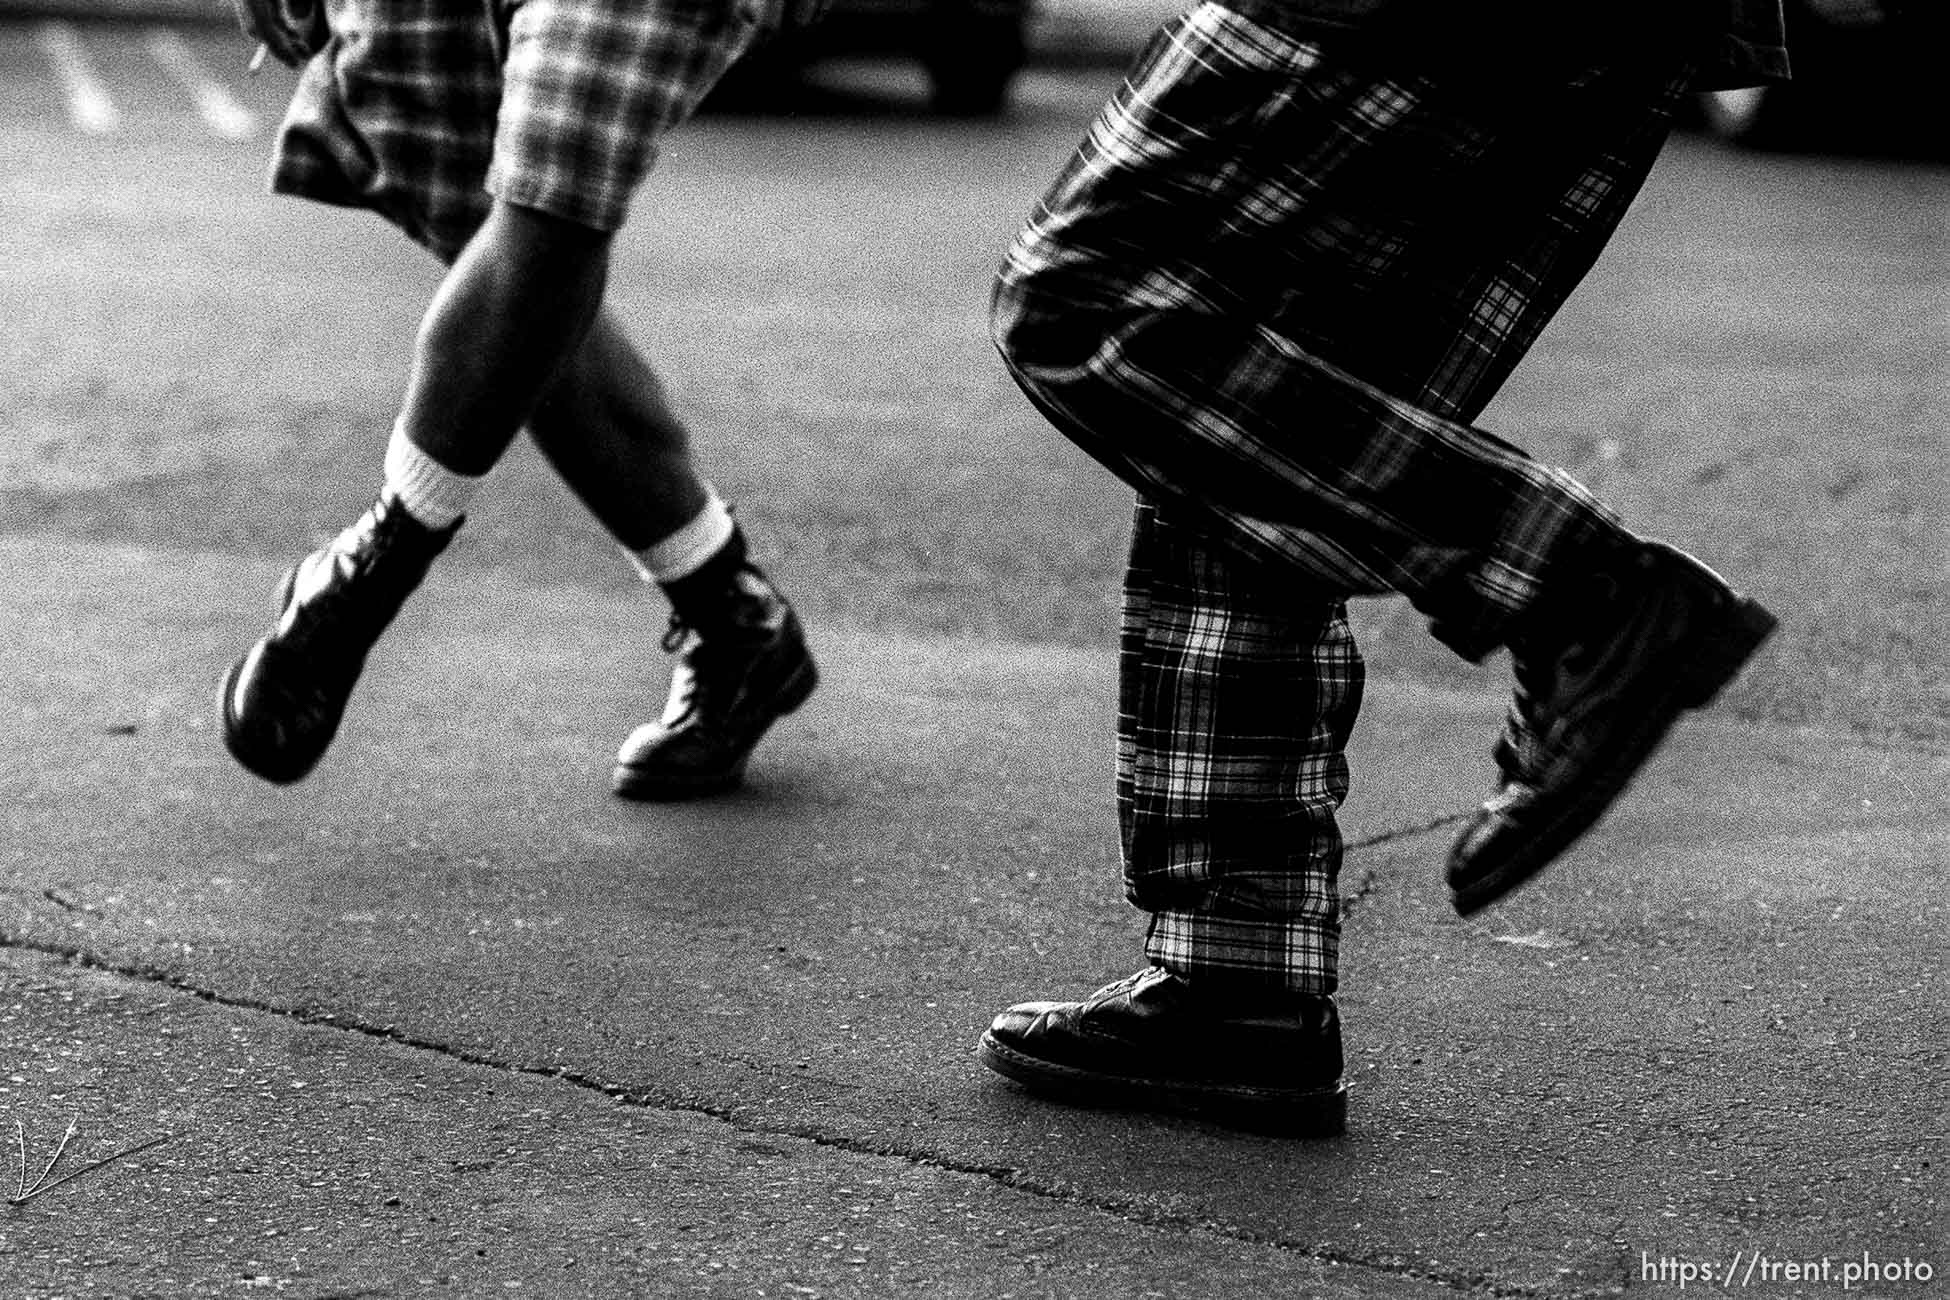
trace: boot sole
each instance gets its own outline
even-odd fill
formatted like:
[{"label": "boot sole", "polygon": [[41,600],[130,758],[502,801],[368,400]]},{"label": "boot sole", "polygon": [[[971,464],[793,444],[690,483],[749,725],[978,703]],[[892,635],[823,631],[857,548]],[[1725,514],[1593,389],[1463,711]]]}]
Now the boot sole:
[{"label": "boot sole", "polygon": [[1542,822],[1527,842],[1492,872],[1453,892],[1453,906],[1458,915],[1468,917],[1494,903],[1544,869],[1598,822],[1666,739],[1682,713],[1706,707],[1730,683],[1774,631],[1779,621],[1755,600],[1735,594],[1722,626],[1699,652],[1651,693],[1637,716],[1640,723],[1612,747],[1612,761],[1587,778],[1579,798],[1567,799],[1558,815]]},{"label": "boot sole", "polygon": [[1281,1089],[1208,1081],[1175,1081],[1136,1079],[1057,1064],[1016,1051],[985,1030],[977,1056],[987,1068],[1039,1095],[1094,1109],[1133,1110],[1178,1114],[1235,1128],[1286,1137],[1330,1137],[1345,1132],[1347,1084],[1339,1079],[1329,1088]]},{"label": "boot sole", "polygon": [[653,773],[624,764],[615,765],[612,775],[613,792],[619,797],[646,802],[671,802],[726,793],[741,786],[752,752],[773,724],[799,709],[813,694],[819,680],[816,664],[809,658],[781,687],[772,702],[773,715],[734,764],[727,768],[690,777],[673,779],[669,774]]}]

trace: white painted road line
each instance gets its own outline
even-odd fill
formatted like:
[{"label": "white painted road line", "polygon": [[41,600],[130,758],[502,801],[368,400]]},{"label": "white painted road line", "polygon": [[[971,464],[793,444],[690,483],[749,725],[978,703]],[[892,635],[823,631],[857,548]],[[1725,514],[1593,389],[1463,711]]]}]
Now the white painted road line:
[{"label": "white painted road line", "polygon": [[205,123],[219,136],[233,140],[246,140],[257,132],[256,117],[240,104],[225,86],[208,71],[180,35],[168,28],[154,27],[146,32],[146,43],[151,55],[194,99]]},{"label": "white painted road line", "polygon": [[39,26],[38,37],[63,86],[71,120],[78,129],[91,134],[105,134],[115,131],[120,123],[120,115],[110,95],[97,77],[78,36],[71,25],[57,21],[47,21]]}]

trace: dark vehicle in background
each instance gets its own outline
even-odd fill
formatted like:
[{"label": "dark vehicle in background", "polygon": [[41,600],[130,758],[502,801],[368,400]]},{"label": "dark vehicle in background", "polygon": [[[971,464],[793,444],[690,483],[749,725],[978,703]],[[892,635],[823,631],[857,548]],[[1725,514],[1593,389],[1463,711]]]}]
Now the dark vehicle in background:
[{"label": "dark vehicle in background", "polygon": [[974,116],[1002,111],[1027,56],[1029,25],[1035,0],[829,0],[821,17],[778,37],[748,54],[727,79],[719,103],[773,100],[808,67],[825,59],[871,56],[913,59],[927,75],[932,110],[945,115]]},{"label": "dark vehicle in background", "polygon": [[1026,56],[1030,0],[833,0],[824,17],[799,37],[803,58],[818,58],[838,54],[904,55],[916,59],[929,77],[932,105],[937,112],[954,115],[977,115],[1001,111]]},{"label": "dark vehicle in background", "polygon": [[1786,0],[1786,18],[1793,79],[1789,84],[1710,93],[1699,98],[1704,127],[1721,137],[1755,148],[1828,149],[1950,156],[1943,63],[1950,34],[1950,0]]}]

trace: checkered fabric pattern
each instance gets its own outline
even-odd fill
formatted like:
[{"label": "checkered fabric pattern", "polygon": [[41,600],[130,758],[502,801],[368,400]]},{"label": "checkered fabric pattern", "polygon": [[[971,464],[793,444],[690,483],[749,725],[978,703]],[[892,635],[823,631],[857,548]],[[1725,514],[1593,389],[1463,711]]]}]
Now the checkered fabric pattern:
[{"label": "checkered fabric pattern", "polygon": [[1349,788],[1345,746],[1360,703],[1365,671],[1339,599],[1303,593],[1281,572],[1239,559],[1195,530],[1174,525],[1151,502],[1140,502],[1134,521],[1120,656],[1117,791],[1129,898],[1152,915],[1145,949],[1153,962],[1181,972],[1221,969],[1255,978],[1271,976],[1304,993],[1335,992],[1339,922],[1337,877],[1343,850],[1335,815]]},{"label": "checkered fabric pattern", "polygon": [[273,189],[326,202],[374,209],[446,260],[453,259],[485,218],[494,197],[606,232],[622,226],[634,190],[653,164],[665,132],[684,120],[752,40],[781,20],[779,0],[327,0],[332,39],[305,68],[285,120],[273,166]]},{"label": "checkered fabric pattern", "polygon": [[1209,2],[1163,28],[1019,236],[997,281],[997,343],[1025,391],[1065,434],[1139,488],[1121,662],[1119,794],[1128,895],[1154,916],[1146,948],[1153,961],[1185,973],[1220,970],[1320,993],[1336,986],[1338,807],[1348,781],[1342,748],[1359,702],[1362,668],[1343,614],[1348,595],[1407,593],[1450,646],[1474,659],[1500,644],[1542,587],[1628,537],[1581,485],[1471,424],[1599,254],[1651,167],[1689,80],[1690,50],[1616,66],[1564,68],[1506,88],[1457,68],[1406,75],[1379,65],[1373,46],[1299,41]]},{"label": "checkered fabric pattern", "polygon": [[1648,172],[1690,78],[1685,50],[1670,65],[1580,69],[1519,87],[1483,87],[1464,75],[1390,77],[1347,48],[1297,41],[1209,2],[1162,29],[1012,247],[996,288],[997,339],[1018,381],[1064,432],[1147,494],[1203,515],[1245,551],[1329,579],[1346,593],[1406,593],[1459,652],[1476,659],[1499,643],[1554,566],[1572,567],[1621,543],[1620,524],[1574,479],[1469,424],[1596,258]]}]

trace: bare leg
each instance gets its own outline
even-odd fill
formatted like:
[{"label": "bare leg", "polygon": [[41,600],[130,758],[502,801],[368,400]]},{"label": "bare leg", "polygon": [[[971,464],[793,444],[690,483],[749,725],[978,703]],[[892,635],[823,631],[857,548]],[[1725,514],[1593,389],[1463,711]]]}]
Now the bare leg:
[{"label": "bare leg", "polygon": [[642,550],[688,524],[704,508],[708,495],[692,460],[687,431],[668,403],[663,385],[610,312],[598,316],[578,351],[566,362],[528,425],[536,446],[608,531],[628,550]]},{"label": "bare leg", "polygon": [[[748,558],[742,531],[734,527],[703,563],[674,579],[658,579],[687,635],[681,643],[665,642],[678,653],[667,704],[658,719],[635,728],[623,742],[612,777],[616,793],[638,799],[686,798],[729,788],[739,783],[752,750],[774,720],[798,707],[814,688],[818,676],[794,612]],[[602,313],[528,422],[536,446],[619,543],[637,554],[649,573],[658,562],[651,550],[692,549],[700,521],[724,512],[696,473],[687,431],[670,406],[663,385],[612,314]]]},{"label": "bare leg", "polygon": [[401,417],[404,433],[426,454],[457,474],[482,475],[492,468],[533,413],[562,366],[579,351],[599,311],[607,275],[610,236],[543,213],[497,202],[490,216],[448,272],[423,319]]},{"label": "bare leg", "polygon": [[675,546],[709,551],[695,567],[649,556],[685,634],[666,709],[626,739],[614,778],[617,793],[636,798],[685,798],[727,789],[741,781],[751,751],[772,723],[810,696],[818,675],[793,610],[747,558],[743,538],[697,477],[684,428],[671,411],[658,378],[602,309],[609,237],[537,212],[499,203],[446,275],[422,323],[398,431],[388,449],[387,489],[366,517],[294,570],[285,583],[279,625],[230,670],[224,689],[225,738],[240,761],[269,781],[302,779],[328,747],[370,648],[460,524],[466,498],[525,424],[555,467],[623,545],[640,553]]},{"label": "bare leg", "polygon": [[[285,784],[305,777],[332,741],[367,654],[460,524],[452,492],[438,484],[486,474],[529,418],[564,361],[578,351],[599,309],[607,272],[609,236],[536,212],[498,203],[442,281],[421,325],[395,443],[388,450],[388,489],[365,516],[291,570],[282,583],[278,621],[226,674],[222,700],[226,742],[242,764],[267,780]],[[415,518],[412,501],[391,493],[396,449],[411,483],[430,484],[446,518]]]}]

